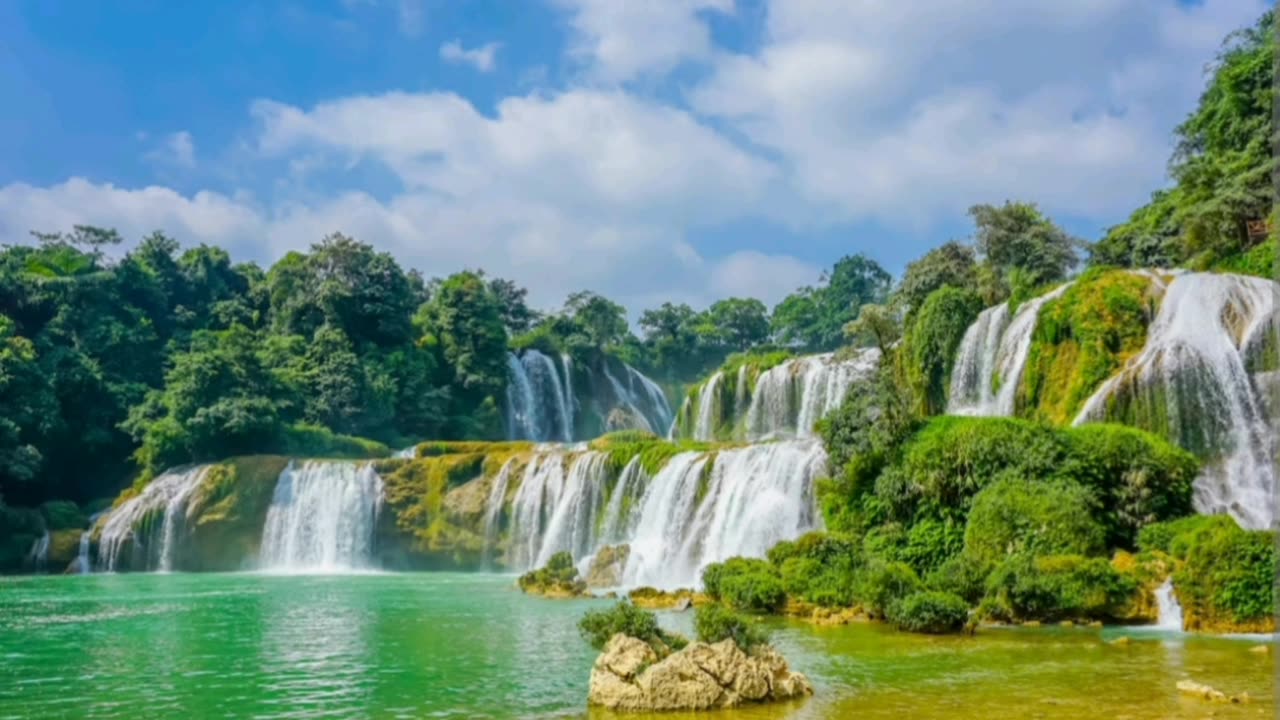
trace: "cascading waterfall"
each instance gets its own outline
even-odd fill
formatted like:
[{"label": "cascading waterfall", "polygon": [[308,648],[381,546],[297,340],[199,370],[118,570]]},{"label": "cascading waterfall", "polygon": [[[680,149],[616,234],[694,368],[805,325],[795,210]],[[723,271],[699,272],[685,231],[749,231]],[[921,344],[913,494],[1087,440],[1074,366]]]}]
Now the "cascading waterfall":
[{"label": "cascading waterfall", "polygon": [[372,564],[375,528],[383,497],[383,482],[370,463],[307,461],[300,464],[292,463],[280,474],[267,515],[262,540],[260,560],[263,569],[291,572],[339,571],[369,568]]},{"label": "cascading waterfall", "polygon": [[570,408],[573,400],[566,392],[555,363],[551,358],[537,350],[529,349],[517,357],[514,353],[507,356],[510,378],[507,394],[507,404],[509,435],[512,439],[523,439],[539,441],[559,440],[568,441],[572,439],[573,427]]},{"label": "cascading waterfall", "polygon": [[952,376],[948,408],[948,414],[982,416],[1008,416],[1014,413],[1017,389],[1025,368],[1040,311],[1045,304],[1060,297],[1070,287],[1069,283],[1022,304],[1011,321],[1008,302],[984,310],[966,331],[958,350]]},{"label": "cascading waterfall", "polygon": [[[607,453],[551,447],[540,449],[527,465],[513,501],[508,567],[523,570],[544,565],[555,552],[569,551],[580,564],[605,545],[629,543],[631,550],[623,575],[626,585],[649,585],[662,588],[697,586],[702,567],[735,555],[761,556],[775,543],[820,527],[814,485],[826,466],[826,453],[816,439],[768,443],[709,452],[690,452],[675,454],[651,480],[636,456],[627,463],[608,492],[610,473]],[[500,502],[491,493],[488,513],[500,512],[493,504]]]},{"label": "cascading waterfall", "polygon": [[1168,631],[1182,632],[1184,627],[1183,620],[1183,611],[1177,599],[1171,577],[1165,580],[1163,584],[1159,586],[1155,592],[1158,609],[1158,617],[1156,629]]},{"label": "cascading waterfall", "polygon": [[88,574],[92,572],[92,565],[90,556],[92,533],[99,520],[107,511],[104,511],[93,514],[89,519],[88,528],[80,535],[77,558],[77,570],[79,574]]},{"label": "cascading waterfall", "polygon": [[693,433],[694,439],[701,441],[710,441],[715,439],[716,423],[718,419],[719,393],[719,385],[723,378],[723,372],[716,372],[702,387],[697,398],[696,409],[696,420]]},{"label": "cascading waterfall", "polygon": [[868,378],[878,365],[880,352],[876,349],[859,350],[851,359],[842,360],[832,353],[792,358],[764,372],[758,377],[746,420],[746,439],[751,441],[775,438],[814,438],[816,422],[841,404],[854,383]]},{"label": "cascading waterfall", "polygon": [[[110,573],[120,569],[120,554],[127,542],[132,541],[133,558],[139,559],[145,568],[171,570],[178,539],[179,523],[185,520],[186,509],[190,499],[209,471],[210,466],[203,465],[180,470],[171,470],[155,478],[137,495],[110,511],[102,529],[99,542],[98,558],[100,566]],[[156,520],[160,520],[160,528],[155,527]]]},{"label": "cascading waterfall", "polygon": [[1176,277],[1168,287],[1144,349],[1093,394],[1075,420],[1075,424],[1107,420],[1126,422],[1161,434],[1211,461],[1195,484],[1195,506],[1202,514],[1229,513],[1247,529],[1269,528],[1275,523],[1272,495],[1276,486],[1276,423],[1269,417],[1264,391],[1277,359],[1266,355],[1276,352],[1280,312],[1276,302],[1277,284],[1260,278],[1189,272]]},{"label": "cascading waterfall", "polygon": [[483,530],[485,541],[485,545],[483,558],[485,563],[490,562],[499,531],[499,521],[515,464],[514,460],[508,460],[502,467],[495,478],[488,497],[485,510]]},{"label": "cascading waterfall", "polygon": [[572,441],[574,432],[575,412],[576,399],[573,391],[572,360],[568,354],[561,354],[561,362],[564,374],[564,397],[563,406],[566,412],[565,423],[566,430],[565,441]]},{"label": "cascading waterfall", "polygon": [[34,541],[28,556],[28,561],[35,572],[44,572],[47,568],[49,551],[51,540],[49,530],[45,530],[41,536]]}]

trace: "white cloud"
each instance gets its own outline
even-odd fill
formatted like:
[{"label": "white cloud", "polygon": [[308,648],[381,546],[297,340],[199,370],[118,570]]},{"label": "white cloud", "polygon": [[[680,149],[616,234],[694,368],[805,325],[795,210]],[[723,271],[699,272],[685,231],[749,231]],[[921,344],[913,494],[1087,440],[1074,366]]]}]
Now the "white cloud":
[{"label": "white cloud", "polygon": [[734,11],[734,0],[668,0],[631,2],[624,0],[555,0],[570,13],[570,24],[575,32],[571,53],[588,62],[600,78],[609,81],[628,81],[644,74],[667,72],[687,60],[705,59],[711,55],[713,46],[709,31],[700,14],[706,12],[730,13]]},{"label": "white cloud", "polygon": [[[189,131],[179,131],[166,136],[160,145],[146,154],[147,159],[158,164],[190,169],[196,166],[196,150],[194,141]],[[146,133],[138,133],[138,140],[146,140]]]},{"label": "white cloud", "polygon": [[495,42],[491,42],[472,49],[465,49],[457,39],[441,45],[439,52],[441,58],[447,62],[458,64],[467,64],[482,72],[491,72],[495,67],[496,54],[502,44]]}]

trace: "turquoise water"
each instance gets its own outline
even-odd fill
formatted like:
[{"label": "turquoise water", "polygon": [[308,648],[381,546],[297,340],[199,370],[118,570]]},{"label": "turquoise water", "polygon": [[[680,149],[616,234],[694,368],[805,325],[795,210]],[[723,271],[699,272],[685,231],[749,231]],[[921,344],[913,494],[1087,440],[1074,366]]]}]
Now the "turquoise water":
[{"label": "turquoise water", "polygon": [[[212,575],[107,575],[0,579],[0,718],[426,718],[611,717],[585,708],[589,670],[595,654],[579,637],[574,623],[595,600],[553,601],[525,597],[513,588],[511,577],[437,573],[328,576]],[[986,630],[975,638],[910,636],[871,624],[827,628],[772,622],[775,644],[817,687],[817,696],[799,704],[719,714],[725,718],[1182,718],[1274,717],[1274,657],[1249,651],[1259,642],[1137,633],[1128,647],[1106,644],[1117,632],[1082,629]],[[1247,706],[1210,705],[1178,696],[1173,685],[1186,676],[1255,699]],[[690,615],[663,613],[663,625],[688,632]]]}]

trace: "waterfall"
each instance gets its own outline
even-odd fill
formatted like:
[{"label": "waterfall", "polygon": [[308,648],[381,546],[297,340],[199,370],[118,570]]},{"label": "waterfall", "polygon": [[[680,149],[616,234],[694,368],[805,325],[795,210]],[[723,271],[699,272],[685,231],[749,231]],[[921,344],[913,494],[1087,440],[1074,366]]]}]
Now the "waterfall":
[{"label": "waterfall", "polygon": [[79,539],[77,561],[78,573],[83,574],[88,574],[92,572],[92,565],[90,557],[91,542],[93,530],[99,520],[107,511],[104,511],[94,514],[89,518],[88,527],[81,535]]},{"label": "waterfall", "polygon": [[[155,478],[136,495],[110,511],[102,529],[99,545],[99,562],[106,571],[120,570],[120,553],[127,542],[132,541],[134,557],[143,557],[147,568],[172,569],[180,525],[184,520],[189,500],[212,466],[203,465],[180,470],[171,470]],[[158,533],[154,523],[160,521],[161,526]]]},{"label": "waterfall", "polygon": [[953,371],[948,406],[948,414],[984,416],[1010,416],[1014,414],[1017,390],[1024,372],[1040,311],[1045,304],[1058,298],[1070,287],[1068,283],[1022,304],[1010,321],[1008,302],[985,310],[966,331],[959,348]]},{"label": "waterfall", "polygon": [[260,559],[263,569],[287,571],[328,571],[367,568],[371,566],[377,517],[382,503],[383,483],[370,463],[305,461],[300,465],[291,462],[280,475],[267,515],[263,535]]},{"label": "waterfall", "polygon": [[840,360],[832,353],[792,358],[762,373],[757,381],[746,418],[746,440],[758,440],[781,437],[814,438],[816,422],[843,402],[853,384],[869,377],[879,363],[879,351],[875,349],[858,350],[850,360]]},{"label": "waterfall", "polygon": [[696,440],[705,441],[715,440],[716,425],[719,419],[719,385],[723,378],[723,372],[716,372],[702,387],[699,393],[696,405],[696,420],[693,433]]},{"label": "waterfall", "polygon": [[400,450],[394,453],[392,457],[398,459],[412,459],[416,457],[417,446],[415,445]]},{"label": "waterfall", "polygon": [[518,356],[508,353],[508,365],[510,376],[507,393],[507,420],[510,438],[543,441],[558,440],[571,441],[573,432],[571,414],[572,398],[567,394],[554,361],[539,351],[530,348]]},{"label": "waterfall", "polygon": [[[627,371],[632,390],[631,401],[633,406],[638,399],[646,406],[648,421],[654,431],[669,426],[673,420],[673,413],[664,393],[654,381],[629,365],[624,365]],[[640,386],[641,394],[635,392],[633,387],[638,384]]]},{"label": "waterfall", "polygon": [[42,572],[47,569],[48,557],[51,539],[47,528],[41,536],[34,541],[28,556],[28,560],[34,572]]},{"label": "waterfall", "polygon": [[1182,632],[1184,627],[1183,620],[1183,611],[1177,599],[1171,577],[1163,582],[1155,592],[1158,608],[1158,617],[1156,629],[1177,632]]},{"label": "waterfall", "polygon": [[573,391],[572,368],[572,362],[569,354],[561,354],[561,361],[564,373],[564,398],[563,405],[565,412],[565,442],[571,442],[574,438],[575,427],[574,420],[576,399]]},{"label": "waterfall", "polygon": [[[527,464],[513,502],[508,567],[523,570],[544,565],[556,552],[569,551],[580,564],[605,545],[628,543],[632,548],[623,576],[627,585],[649,585],[668,588],[696,586],[705,565],[737,555],[762,556],[772,545],[821,526],[815,495],[815,481],[826,469],[826,454],[817,440],[766,443],[720,451],[676,453],[651,480],[635,456],[621,471],[608,494],[610,475],[607,453],[551,447],[538,450]],[[491,495],[490,513],[496,502]]]},{"label": "waterfall", "polygon": [[499,523],[515,462],[514,459],[506,461],[495,478],[486,503],[483,528],[485,541],[483,559],[487,564],[492,557],[493,548],[496,544],[499,528]]},{"label": "waterfall", "polygon": [[1194,505],[1202,514],[1229,513],[1247,529],[1269,528],[1274,524],[1273,493],[1276,486],[1275,425],[1268,415],[1264,394],[1267,372],[1266,347],[1275,348],[1278,316],[1276,283],[1258,278],[1202,273],[1181,274],[1170,283],[1142,351],[1096,391],[1075,419],[1075,424],[1107,420],[1130,423],[1161,434],[1210,461],[1195,484]]}]

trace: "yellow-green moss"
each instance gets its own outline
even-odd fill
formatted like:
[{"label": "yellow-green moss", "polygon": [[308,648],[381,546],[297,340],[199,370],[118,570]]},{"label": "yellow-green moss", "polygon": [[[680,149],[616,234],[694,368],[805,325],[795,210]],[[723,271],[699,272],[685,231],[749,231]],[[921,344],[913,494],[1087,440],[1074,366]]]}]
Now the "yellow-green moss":
[{"label": "yellow-green moss", "polygon": [[234,570],[249,566],[259,554],[262,530],[279,476],[288,464],[288,458],[281,456],[260,455],[233,458],[210,468],[187,509],[192,522],[189,558],[184,557],[184,569],[200,571]]},{"label": "yellow-green moss", "polygon": [[1148,326],[1157,309],[1159,297],[1150,279],[1127,271],[1098,268],[1086,273],[1058,299],[1049,302],[1041,310],[1024,373],[1018,391],[1018,415],[1059,425],[1069,424],[1091,394],[1145,345]]}]

